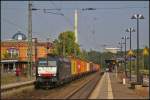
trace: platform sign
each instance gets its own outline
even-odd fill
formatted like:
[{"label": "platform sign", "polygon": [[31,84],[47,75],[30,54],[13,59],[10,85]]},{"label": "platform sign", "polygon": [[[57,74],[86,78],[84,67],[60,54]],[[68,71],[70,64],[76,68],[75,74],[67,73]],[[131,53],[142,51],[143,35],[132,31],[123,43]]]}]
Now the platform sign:
[{"label": "platform sign", "polygon": [[128,53],[129,57],[130,56],[134,55],[133,51],[131,50],[129,50]]},{"label": "platform sign", "polygon": [[[135,57],[131,57],[131,61],[135,61],[137,59]],[[130,57],[129,58],[128,56],[127,61],[130,61]]]},{"label": "platform sign", "polygon": [[148,56],[149,55],[148,48],[144,48],[143,51],[143,55]]}]

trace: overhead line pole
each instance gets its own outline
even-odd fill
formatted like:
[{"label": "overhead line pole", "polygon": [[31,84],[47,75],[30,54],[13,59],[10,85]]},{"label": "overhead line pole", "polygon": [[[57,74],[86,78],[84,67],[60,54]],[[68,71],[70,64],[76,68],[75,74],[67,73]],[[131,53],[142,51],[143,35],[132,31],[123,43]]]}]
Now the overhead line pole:
[{"label": "overhead line pole", "polygon": [[127,72],[126,68],[127,70],[126,66],[127,68],[126,63],[126,58],[127,60],[126,53],[126,39],[129,39],[129,37],[125,36],[126,37],[122,37],[122,39],[125,39],[125,53],[124,54],[125,58],[124,56],[125,61],[124,65],[125,63],[125,75],[127,78]]},{"label": "overhead line pole", "polygon": [[28,78],[30,78],[31,80],[32,70],[32,1],[29,1],[28,4]]},{"label": "overhead line pole", "polygon": [[[131,35],[132,32],[136,32],[135,31],[133,28],[129,28],[125,31],[130,33],[130,52],[131,50],[131,43],[132,45],[131,40],[132,40]],[[131,61],[131,57],[132,55],[130,53],[130,82],[131,80],[131,65],[132,67]]]},{"label": "overhead line pole", "polygon": [[[123,43],[121,39],[121,42],[119,42],[121,50],[121,56],[122,58],[123,54],[122,47],[123,49],[122,45]],[[122,66],[122,59],[121,61],[121,68]]]}]

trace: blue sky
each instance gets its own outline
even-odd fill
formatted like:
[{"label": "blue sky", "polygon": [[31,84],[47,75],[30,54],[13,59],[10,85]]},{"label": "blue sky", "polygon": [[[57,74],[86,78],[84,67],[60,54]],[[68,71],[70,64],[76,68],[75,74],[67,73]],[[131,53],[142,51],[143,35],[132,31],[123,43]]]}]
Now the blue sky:
[{"label": "blue sky", "polygon": [[[60,32],[63,32],[67,30],[75,31],[73,30],[74,18],[74,10],[78,8],[78,36],[79,44],[83,46],[80,47],[88,50],[92,49],[97,50],[102,50],[102,45],[105,44],[110,45],[106,47],[115,47],[119,46],[117,43],[121,41],[121,37],[126,35],[129,36],[129,35],[130,34],[125,32],[126,28],[132,27],[136,29],[136,20],[130,19],[133,14],[142,14],[146,18],[142,20],[140,20],[139,28],[140,27],[139,31],[140,35],[140,47],[142,48],[146,45],[148,45],[149,27],[149,5],[148,1],[106,1],[108,2],[100,1],[45,1],[34,1],[33,3],[32,1],[34,9],[35,8],[42,9],[52,9],[61,8],[61,11],[51,10],[51,12],[63,13],[66,16],[62,16],[48,13],[44,13],[43,10],[33,11],[32,16],[33,33],[33,37],[37,37],[40,41],[46,41],[46,38],[50,37],[52,41],[53,40],[57,38]],[[28,22],[28,2],[26,1],[2,1],[1,4],[1,36],[2,40],[6,40],[11,38],[17,31],[21,31],[23,33],[27,36]],[[132,48],[136,48],[136,33],[135,31],[132,35]],[[79,9],[86,8],[90,8],[96,8],[96,10],[90,11],[83,11]],[[128,46],[126,47],[129,48],[129,39],[127,42]]]}]

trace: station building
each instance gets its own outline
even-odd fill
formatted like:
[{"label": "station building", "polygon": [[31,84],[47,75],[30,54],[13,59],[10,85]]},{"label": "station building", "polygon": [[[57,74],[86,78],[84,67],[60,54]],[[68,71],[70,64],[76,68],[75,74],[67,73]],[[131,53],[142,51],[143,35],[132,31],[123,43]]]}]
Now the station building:
[{"label": "station building", "polygon": [[[1,70],[2,74],[4,72],[11,72],[15,71],[16,67],[19,67],[20,68],[22,73],[27,71],[28,59],[28,42],[27,38],[24,34],[19,31],[20,32],[18,32],[12,36],[12,39],[3,41],[1,41]],[[51,53],[53,52],[53,48],[52,43],[48,42],[39,42],[38,39],[36,43],[35,38],[33,38],[32,41],[32,64],[33,64],[32,68],[35,69],[35,60],[36,60],[41,57],[46,57],[47,53]],[[37,54],[37,59],[35,55],[35,54]]]}]

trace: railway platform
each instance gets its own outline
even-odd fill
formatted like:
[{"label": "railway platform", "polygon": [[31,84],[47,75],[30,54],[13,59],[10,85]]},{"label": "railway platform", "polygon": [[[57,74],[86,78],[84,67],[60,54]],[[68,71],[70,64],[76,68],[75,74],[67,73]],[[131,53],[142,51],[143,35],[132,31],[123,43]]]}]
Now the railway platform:
[{"label": "railway platform", "polygon": [[[145,92],[145,89],[147,90],[148,93],[148,89],[150,87],[148,87],[144,89],[144,91],[134,90],[136,89],[131,89],[130,90],[129,85],[127,81],[126,84],[124,84],[120,83],[118,77],[117,78],[115,73],[113,73],[105,72],[101,79],[98,83],[97,85],[89,97],[89,99],[146,99],[150,98],[148,96],[148,94],[150,94]],[[144,95],[142,95],[140,94],[144,93]],[[139,93],[140,92],[142,93]]]},{"label": "railway platform", "polygon": [[[9,84],[3,85],[1,85],[1,90],[2,92],[8,90],[13,90],[13,89],[21,87],[32,84],[34,83],[35,79],[30,80],[22,81],[21,81]],[[1,94],[2,94],[2,93],[1,92]]]},{"label": "railway platform", "polygon": [[2,91],[3,89],[16,87],[26,84],[32,83],[36,80],[31,80],[27,81],[22,81],[10,84],[2,85],[1,86]]}]

